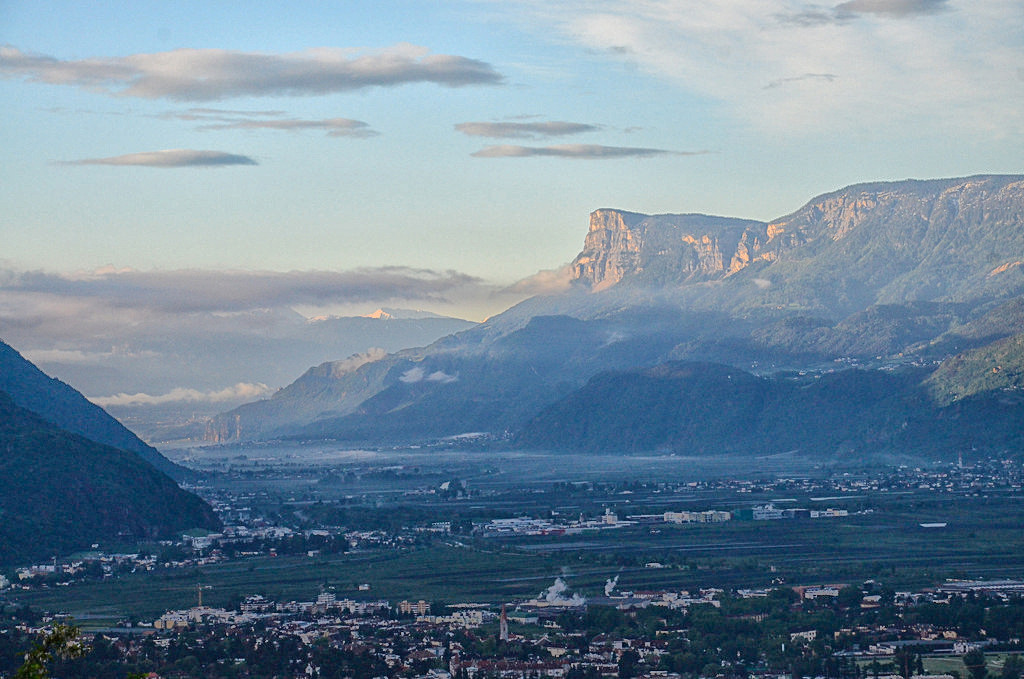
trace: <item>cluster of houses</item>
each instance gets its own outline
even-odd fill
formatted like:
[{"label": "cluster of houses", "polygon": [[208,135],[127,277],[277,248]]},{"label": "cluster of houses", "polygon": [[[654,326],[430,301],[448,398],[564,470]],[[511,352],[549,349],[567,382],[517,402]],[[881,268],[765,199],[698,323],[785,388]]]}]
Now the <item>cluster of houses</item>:
[{"label": "cluster of houses", "polygon": [[495,519],[480,526],[481,533],[486,537],[496,537],[512,535],[570,535],[590,531],[604,530],[649,523],[718,523],[731,520],[733,516],[731,512],[715,510],[695,511],[668,511],[658,514],[645,514],[629,515],[623,521],[611,508],[607,508],[598,519],[585,519],[581,516],[577,519],[565,521],[527,517]]},{"label": "cluster of houses", "polygon": [[[612,509],[608,508],[600,518],[588,520],[583,518],[565,521],[544,518],[522,517],[495,519],[480,526],[480,532],[486,537],[556,535],[570,535],[590,531],[618,528],[640,524],[667,523],[720,523],[732,520],[735,516],[733,512],[720,510],[678,511],[667,511],[657,514],[637,514],[628,516],[622,521]],[[813,519],[846,517],[850,513],[845,509],[828,508],[824,509],[778,508],[772,502],[764,505],[756,506],[744,514],[744,518],[756,520],[775,520],[805,518]]]},{"label": "cluster of houses", "polygon": [[771,503],[753,507],[751,518],[756,521],[807,518],[813,519],[845,517],[849,514],[848,510],[829,508],[820,510],[816,509],[796,508],[780,508]]},{"label": "cluster of houses", "polygon": [[[234,611],[203,606],[201,601],[193,608],[165,613],[149,626],[133,627],[128,637],[112,638],[127,658],[138,650],[141,637],[150,637],[158,648],[168,648],[185,628],[193,631],[186,643],[204,643],[228,634],[256,648],[268,644],[298,649],[302,668],[295,676],[317,676],[316,649],[327,645],[372,660],[390,676],[399,674],[427,679],[567,677],[574,671],[601,676],[620,676],[625,662],[641,663],[645,671],[637,678],[676,679],[679,675],[663,669],[673,635],[685,634],[685,630],[669,630],[648,636],[626,637],[608,632],[590,636],[561,628],[564,613],[581,614],[589,605],[615,608],[627,615],[634,610],[658,606],[678,610],[701,605],[721,607],[725,590],[710,587],[694,593],[678,591],[614,591],[617,581],[610,580],[602,597],[569,596],[564,582],[559,580],[535,598],[499,608],[487,603],[465,603],[446,607],[444,611],[424,600],[403,600],[396,604],[383,600],[342,598],[326,590],[311,601],[276,602],[259,595],[250,595]],[[906,645],[932,653],[958,655],[993,642],[963,639],[954,629],[896,623],[843,627],[834,633],[835,640],[845,637],[871,641],[851,650],[836,651],[834,655],[856,660],[891,660]],[[896,593],[897,607],[979,593],[1008,599],[1024,592],[1024,581],[951,581],[934,590]],[[803,602],[838,597],[843,585],[820,585],[795,588]],[[797,629],[790,631],[787,644],[806,648],[820,639],[820,629]],[[751,599],[770,596],[770,589],[739,589],[726,596]],[[860,606],[868,608],[875,604],[866,596]],[[780,678],[765,670],[759,679]],[[482,642],[491,643],[491,651],[481,652]]]},{"label": "cluster of houses", "polygon": [[[153,570],[157,563],[156,558],[150,555],[134,553],[130,554],[122,553],[109,554],[101,552],[89,552],[70,560],[59,562],[55,559],[48,563],[36,564],[16,569],[15,574],[19,583],[39,578],[58,576],[73,578],[91,572],[96,572],[110,578],[116,570]],[[0,589],[10,585],[4,577],[0,576]]]},{"label": "cluster of houses", "polygon": [[168,611],[152,623],[153,628],[159,630],[171,630],[206,624],[247,625],[261,620],[299,616],[326,616],[331,614],[361,616],[386,615],[392,608],[388,601],[359,601],[347,598],[339,599],[333,593],[323,592],[312,602],[292,602],[275,603],[259,595],[250,595],[240,604],[238,610],[228,610],[201,605],[201,589],[199,605],[184,610]]}]

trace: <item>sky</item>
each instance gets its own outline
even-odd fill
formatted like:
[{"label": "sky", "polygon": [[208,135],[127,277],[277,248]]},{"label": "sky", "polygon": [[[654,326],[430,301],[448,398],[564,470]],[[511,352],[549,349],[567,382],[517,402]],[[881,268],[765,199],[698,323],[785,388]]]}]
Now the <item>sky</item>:
[{"label": "sky", "polygon": [[564,267],[581,249],[591,210],[607,207],[646,213],[695,212],[768,220],[792,212],[814,196],[855,182],[1024,172],[1024,4],[1013,0],[699,0],[546,1],[518,0],[207,2],[136,0],[130,3],[0,0],[0,338],[16,335],[27,350],[74,349],[86,320],[130,324],[142,315],[174,324],[176,315],[288,308],[304,314],[368,312],[379,306],[418,308],[480,321],[524,297],[564,286]]}]

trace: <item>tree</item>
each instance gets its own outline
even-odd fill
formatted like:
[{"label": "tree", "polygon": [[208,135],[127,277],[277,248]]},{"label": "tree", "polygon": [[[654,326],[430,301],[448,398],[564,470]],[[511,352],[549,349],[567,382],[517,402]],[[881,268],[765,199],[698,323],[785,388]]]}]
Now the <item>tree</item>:
[{"label": "tree", "polygon": [[915,654],[912,648],[908,647],[901,647],[896,652],[894,658],[897,672],[905,679],[909,679],[915,668]]},{"label": "tree", "polygon": [[1014,654],[1006,656],[1001,673],[1001,679],[1020,679],[1021,675],[1024,670],[1024,659],[1019,655]]},{"label": "tree", "polygon": [[47,665],[58,658],[65,659],[81,657],[84,653],[84,648],[79,641],[79,629],[69,625],[57,624],[50,633],[45,634],[41,641],[26,654],[25,659],[14,675],[14,679],[47,679],[51,676]]},{"label": "tree", "polygon": [[623,652],[619,658],[618,669],[618,679],[630,679],[636,675],[636,666],[639,661],[639,654],[634,650],[630,649]]},{"label": "tree", "polygon": [[986,662],[984,653],[979,649],[972,649],[962,656],[962,661],[973,679],[985,679],[987,672]]},{"label": "tree", "polygon": [[863,597],[863,593],[859,587],[846,586],[840,589],[837,599],[839,606],[844,609],[856,609],[860,607]]}]

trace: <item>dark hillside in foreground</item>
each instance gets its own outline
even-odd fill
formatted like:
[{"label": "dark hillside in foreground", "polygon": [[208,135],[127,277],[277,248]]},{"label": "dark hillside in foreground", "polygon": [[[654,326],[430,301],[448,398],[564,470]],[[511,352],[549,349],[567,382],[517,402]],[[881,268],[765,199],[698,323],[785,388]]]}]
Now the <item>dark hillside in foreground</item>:
[{"label": "dark hillside in foreground", "polygon": [[83,436],[94,441],[134,453],[161,471],[173,477],[180,478],[188,474],[186,470],[169,461],[155,449],[145,443],[101,408],[89,401],[80,393],[65,383],[48,376],[8,345],[0,340],[0,391],[5,391],[16,404],[36,414],[60,428]]},{"label": "dark hillside in foreground", "polygon": [[14,403],[6,393],[0,393],[0,564],[12,565],[86,549],[93,543],[169,538],[181,531],[197,527],[216,529],[220,522],[205,502],[177,486],[175,482],[135,454],[100,444],[63,430]]}]

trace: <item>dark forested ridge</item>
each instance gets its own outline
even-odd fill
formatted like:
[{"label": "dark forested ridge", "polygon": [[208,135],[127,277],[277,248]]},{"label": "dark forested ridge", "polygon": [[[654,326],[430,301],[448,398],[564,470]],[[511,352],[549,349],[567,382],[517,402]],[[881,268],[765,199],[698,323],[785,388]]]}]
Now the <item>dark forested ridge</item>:
[{"label": "dark forested ridge", "polygon": [[823,374],[803,375],[790,373],[761,378],[740,370],[717,364],[676,362],[645,369],[599,374],[581,389],[543,410],[525,426],[516,439],[519,446],[543,449],[640,452],[658,450],[692,454],[730,453],[763,455],[797,451],[831,459],[863,459],[871,454],[918,455],[925,459],[950,458],[976,447],[1002,452],[1019,450],[1024,440],[1024,397],[1007,394],[961,400],[943,407],[929,399],[925,380],[931,371],[912,367],[895,371],[848,369]]},{"label": "dark forested ridge", "polygon": [[0,341],[0,390],[5,391],[16,404],[36,414],[60,428],[83,436],[94,441],[137,454],[159,470],[176,478],[186,475],[187,471],[168,460],[154,448],[148,445],[101,408],[87,400],[82,394],[63,382],[48,376],[6,343]]},{"label": "dark forested ridge", "polygon": [[135,454],[95,442],[61,429],[18,405],[5,393],[0,393],[0,563],[8,565],[73,552],[97,542],[105,543],[170,537],[180,531],[197,527],[216,528],[220,523],[206,502],[179,487],[174,481]]}]

